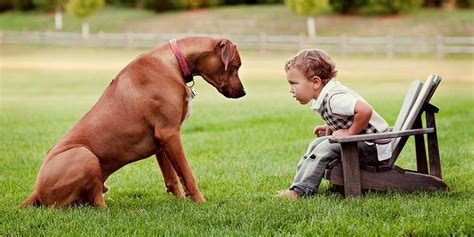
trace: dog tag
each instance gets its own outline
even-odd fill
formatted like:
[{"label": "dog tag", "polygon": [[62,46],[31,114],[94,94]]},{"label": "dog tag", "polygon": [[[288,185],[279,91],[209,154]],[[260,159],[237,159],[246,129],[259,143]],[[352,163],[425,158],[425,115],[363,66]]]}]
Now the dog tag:
[{"label": "dog tag", "polygon": [[192,99],[197,96],[197,93],[194,89],[194,87],[189,88],[191,89],[191,97]]}]

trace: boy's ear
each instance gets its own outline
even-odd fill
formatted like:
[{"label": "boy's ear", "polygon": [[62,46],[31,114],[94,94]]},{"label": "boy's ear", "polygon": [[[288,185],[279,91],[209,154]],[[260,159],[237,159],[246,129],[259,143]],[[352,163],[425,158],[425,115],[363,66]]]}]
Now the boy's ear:
[{"label": "boy's ear", "polygon": [[322,86],[322,82],[321,78],[317,76],[313,76],[311,79],[311,80],[313,83],[314,90],[315,89],[317,89]]}]

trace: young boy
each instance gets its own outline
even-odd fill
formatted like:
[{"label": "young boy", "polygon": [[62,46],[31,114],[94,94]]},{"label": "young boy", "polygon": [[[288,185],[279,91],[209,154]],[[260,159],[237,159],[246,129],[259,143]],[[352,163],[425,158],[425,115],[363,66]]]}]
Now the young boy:
[{"label": "young boy", "polygon": [[[314,128],[313,133],[317,135],[321,133],[339,137],[360,134],[383,132],[389,128],[387,122],[378,114],[370,106],[361,96],[354,91],[333,80],[336,75],[335,63],[331,59],[324,51],[313,49],[315,50],[304,50],[286,62],[285,68],[287,79],[290,85],[290,92],[295,99],[304,105],[313,100],[311,109],[320,115],[326,124]],[[309,146],[296,168],[296,174],[289,189],[281,191],[277,195],[294,199],[315,194],[317,191],[327,165],[330,161],[341,158],[341,145],[336,143],[329,143],[328,136],[323,136],[315,139]],[[391,148],[389,140],[381,140],[374,143],[364,142],[358,142],[359,153],[361,162],[368,163],[376,163],[391,157]]]}]

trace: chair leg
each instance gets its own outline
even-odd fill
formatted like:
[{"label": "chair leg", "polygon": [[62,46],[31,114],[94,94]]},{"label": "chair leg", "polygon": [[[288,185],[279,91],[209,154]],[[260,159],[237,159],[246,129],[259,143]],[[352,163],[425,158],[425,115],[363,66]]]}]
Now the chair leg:
[{"label": "chair leg", "polygon": [[[418,134],[420,135],[415,135],[416,156],[417,166],[417,170],[419,173],[428,174],[428,166],[425,147],[424,136],[423,134]],[[422,128],[422,123],[421,118],[419,115],[414,122],[414,127],[417,128]]]},{"label": "chair leg", "polygon": [[429,147],[428,152],[429,162],[430,174],[439,178],[442,179],[441,167],[439,151],[438,142],[436,131],[436,125],[434,113],[430,111],[428,111],[424,114],[426,114],[426,126],[428,127],[435,128],[435,129],[434,133],[427,134],[428,146]]},{"label": "chair leg", "polygon": [[357,142],[351,142],[349,143],[342,143],[341,156],[343,171],[344,189],[344,193],[346,197],[352,196],[357,197],[362,195],[360,174],[359,159]]}]

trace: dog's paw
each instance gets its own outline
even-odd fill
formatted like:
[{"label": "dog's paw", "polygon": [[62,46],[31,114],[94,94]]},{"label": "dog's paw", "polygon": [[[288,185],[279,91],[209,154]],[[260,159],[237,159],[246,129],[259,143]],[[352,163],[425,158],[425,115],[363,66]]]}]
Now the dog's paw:
[{"label": "dog's paw", "polygon": [[170,193],[175,197],[179,199],[183,198],[186,196],[180,191],[182,190],[175,191],[167,190],[168,193]]},{"label": "dog's paw", "polygon": [[191,199],[194,201],[199,203],[204,202],[206,201],[202,195],[203,194],[198,193],[196,194],[191,196]]}]

